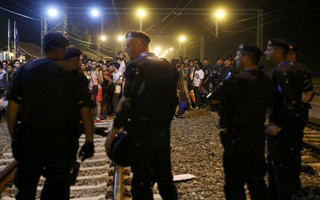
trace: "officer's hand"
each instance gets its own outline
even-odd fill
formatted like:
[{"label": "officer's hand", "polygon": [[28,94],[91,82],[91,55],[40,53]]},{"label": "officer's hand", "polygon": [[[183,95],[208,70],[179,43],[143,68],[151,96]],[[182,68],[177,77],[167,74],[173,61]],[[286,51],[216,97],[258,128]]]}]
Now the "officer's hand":
[{"label": "officer's hand", "polygon": [[105,142],[105,150],[108,154],[110,152],[112,143],[113,139],[112,141],[110,138],[107,138]]},{"label": "officer's hand", "polygon": [[113,127],[112,127],[111,131],[108,136],[105,143],[105,149],[107,153],[109,153],[111,149],[112,143],[115,136],[118,131],[118,129],[117,129]]},{"label": "officer's hand", "polygon": [[269,126],[268,126],[265,132],[268,134],[273,135],[271,136],[275,136],[283,129],[281,128],[276,125],[271,125]]},{"label": "officer's hand", "polygon": [[92,157],[94,154],[94,146],[93,142],[86,142],[82,147],[79,153],[79,157],[81,157],[81,161],[83,161],[88,158]]}]

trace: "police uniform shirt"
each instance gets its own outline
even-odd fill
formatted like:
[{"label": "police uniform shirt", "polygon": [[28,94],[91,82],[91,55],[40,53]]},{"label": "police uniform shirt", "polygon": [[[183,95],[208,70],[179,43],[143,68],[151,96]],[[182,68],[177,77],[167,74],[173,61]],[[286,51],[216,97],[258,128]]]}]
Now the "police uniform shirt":
[{"label": "police uniform shirt", "polygon": [[285,61],[278,64],[277,68],[272,73],[274,83],[277,93],[277,99],[275,104],[270,115],[270,122],[276,123],[277,125],[281,127],[286,124],[289,125],[291,120],[291,117],[298,116],[301,108],[301,98],[304,86],[304,74],[297,65],[291,65],[289,62]]},{"label": "police uniform shirt", "polygon": [[17,73],[12,83],[12,90],[9,99],[21,105],[22,111],[22,122],[24,130],[29,140],[36,143],[47,144],[53,143],[58,140],[68,137],[72,137],[72,133],[78,132],[79,122],[79,109],[84,106],[91,107],[92,104],[90,92],[87,85],[83,80],[83,76],[81,76],[77,69],[71,70],[67,70],[56,64],[55,60],[47,59],[42,59],[24,65]]},{"label": "police uniform shirt", "polygon": [[262,71],[258,70],[245,70],[239,74],[235,77],[231,75],[225,80],[221,86],[215,89],[212,95],[212,99],[222,102],[224,108],[222,112],[223,117],[226,117],[228,125],[234,125],[238,124],[252,126],[263,126],[265,120],[265,116],[266,110],[268,106],[272,101],[274,96],[274,91],[273,84],[271,78],[265,75]]},{"label": "police uniform shirt", "polygon": [[164,59],[160,59],[152,53],[142,53],[139,57],[129,63],[125,75],[126,80],[123,93],[125,97],[132,99],[132,106],[131,119],[149,119],[153,121],[166,122],[171,121],[174,114],[174,110],[176,105],[178,73],[177,69]]}]

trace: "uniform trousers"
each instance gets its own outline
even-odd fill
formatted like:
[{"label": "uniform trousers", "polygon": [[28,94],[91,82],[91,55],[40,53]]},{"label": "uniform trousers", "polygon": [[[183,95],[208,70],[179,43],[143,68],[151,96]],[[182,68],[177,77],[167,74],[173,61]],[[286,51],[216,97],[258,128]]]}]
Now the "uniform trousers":
[{"label": "uniform trousers", "polygon": [[41,200],[68,200],[70,193],[70,171],[75,161],[78,144],[77,139],[74,142],[67,145],[58,145],[60,150],[56,151],[40,149],[32,145],[22,144],[19,148],[19,154],[18,167],[15,179],[15,184],[19,191],[15,198],[18,200],[34,200],[36,193],[39,180],[42,174],[46,179],[40,197]]},{"label": "uniform trousers", "polygon": [[169,127],[161,128],[158,129],[153,126],[146,126],[135,127],[133,131],[128,133],[132,136],[133,146],[133,162],[131,165],[133,176],[131,185],[132,199],[135,200],[153,200],[153,195],[152,188],[155,182],[157,182],[159,191],[163,200],[178,200],[177,189],[173,181],[173,177],[171,172],[170,143],[170,134]]},{"label": "uniform trousers", "polygon": [[300,180],[299,178],[301,170],[301,151],[303,132],[304,124],[300,117],[292,117],[289,124],[283,126],[281,131],[275,136],[268,136],[268,176],[269,188],[272,200],[290,200],[294,192],[295,187],[300,187]]},{"label": "uniform trousers", "polygon": [[260,135],[260,137],[253,136],[250,140],[250,136],[246,139],[238,139],[226,141],[222,141],[225,150],[224,152],[223,163],[225,175],[225,195],[227,200],[245,200],[246,196],[244,186],[247,182],[247,184],[252,200],[268,200],[267,192],[267,188],[264,180],[264,176],[267,170],[266,165],[264,154],[265,146],[264,133],[260,131],[255,133],[256,135]]}]

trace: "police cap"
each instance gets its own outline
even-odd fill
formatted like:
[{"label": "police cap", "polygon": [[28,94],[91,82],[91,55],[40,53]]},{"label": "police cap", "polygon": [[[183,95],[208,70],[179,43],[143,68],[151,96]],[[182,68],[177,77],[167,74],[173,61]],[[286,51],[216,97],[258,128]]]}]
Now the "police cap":
[{"label": "police cap", "polygon": [[227,60],[232,60],[232,55],[225,55],[223,59],[224,61]]},{"label": "police cap", "polygon": [[69,46],[69,42],[68,39],[64,37],[62,33],[56,32],[50,32],[45,35],[43,41],[43,46],[44,48],[53,47],[61,47],[63,48]]},{"label": "police cap", "polygon": [[120,166],[129,166],[131,163],[131,156],[130,151],[131,141],[127,133],[118,133],[115,137],[112,143],[110,152],[107,152],[108,155],[110,159]]},{"label": "police cap", "polygon": [[246,53],[251,54],[258,58],[262,56],[263,54],[259,48],[255,45],[249,44],[242,44],[240,45],[238,50],[241,51],[248,52]]},{"label": "police cap", "polygon": [[285,50],[289,50],[289,46],[287,42],[285,40],[277,38],[273,38],[275,39],[270,39],[268,42],[268,46],[274,46],[279,47]]},{"label": "police cap", "polygon": [[82,54],[82,53],[79,49],[72,47],[70,47],[66,49],[65,59],[68,59],[76,57],[80,57]]},{"label": "police cap", "polygon": [[221,57],[217,57],[216,60],[217,62],[219,60],[223,60],[223,58]]}]

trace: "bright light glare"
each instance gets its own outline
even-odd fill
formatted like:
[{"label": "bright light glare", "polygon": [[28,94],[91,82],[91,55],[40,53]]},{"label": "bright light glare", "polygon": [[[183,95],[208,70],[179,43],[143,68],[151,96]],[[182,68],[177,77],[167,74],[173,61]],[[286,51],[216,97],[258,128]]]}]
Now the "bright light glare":
[{"label": "bright light glare", "polygon": [[225,17],[225,13],[224,10],[218,10],[216,13],[216,17],[220,19]]},{"label": "bright light glare", "polygon": [[171,51],[173,51],[173,48],[168,49]]},{"label": "bright light glare", "polygon": [[58,15],[58,10],[55,8],[49,8],[48,11],[48,15],[53,18],[57,17]]},{"label": "bright light glare", "polygon": [[107,39],[106,36],[103,35],[103,37],[102,35],[100,39],[103,41],[105,41]]},{"label": "bright light glare", "polygon": [[168,53],[170,51],[166,50],[165,53]]},{"label": "bright light glare", "polygon": [[142,18],[143,17],[147,14],[146,13],[144,10],[141,9],[137,11],[137,15]]},{"label": "bright light glare", "polygon": [[179,41],[183,42],[187,39],[186,38],[185,36],[180,36]]},{"label": "bright light glare", "polygon": [[91,15],[94,17],[98,17],[100,14],[99,10],[95,9],[92,9],[91,11]]},{"label": "bright light glare", "polygon": [[122,36],[118,36],[118,40],[121,41],[125,40],[124,39],[124,37]]},{"label": "bright light glare", "polygon": [[160,52],[161,48],[160,47],[156,47],[155,50],[156,54],[158,52]]}]

